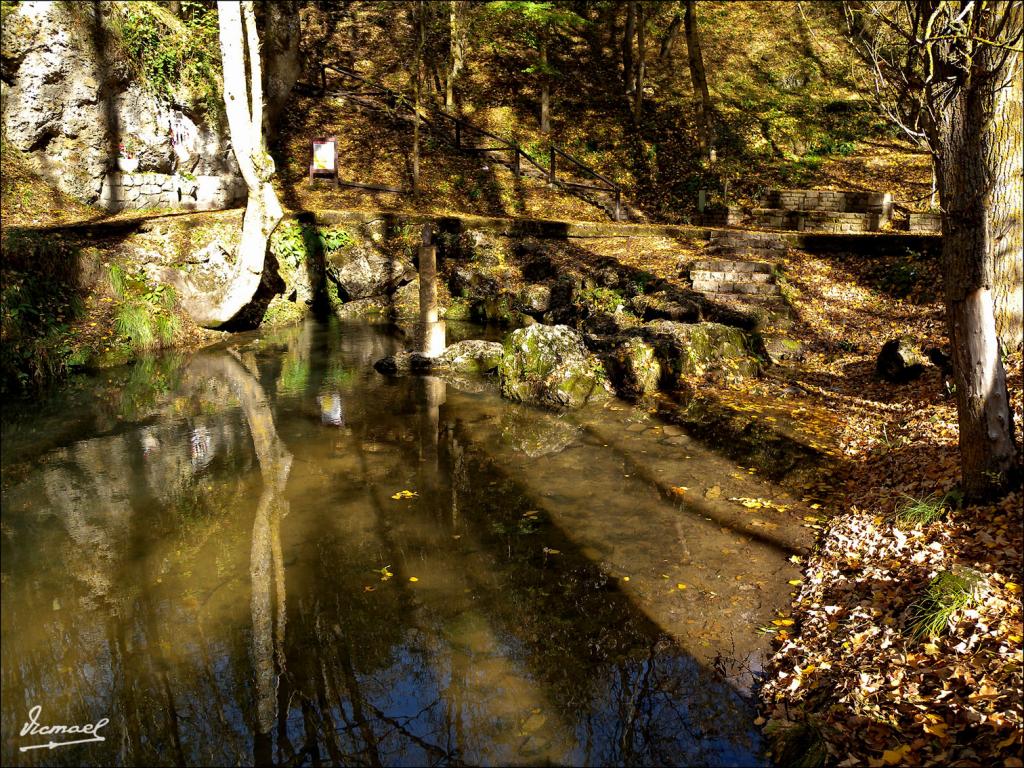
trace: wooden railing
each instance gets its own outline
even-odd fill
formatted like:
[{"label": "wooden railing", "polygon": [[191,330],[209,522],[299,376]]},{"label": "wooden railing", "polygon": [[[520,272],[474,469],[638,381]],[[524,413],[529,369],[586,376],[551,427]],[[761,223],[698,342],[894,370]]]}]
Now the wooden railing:
[{"label": "wooden railing", "polygon": [[[608,177],[591,168],[553,143],[549,145],[547,167],[524,150],[518,144],[431,105],[427,112],[451,124],[451,132],[442,128],[421,111],[418,117],[422,122],[435,131],[450,138],[455,148],[460,151],[480,154],[495,153],[509,153],[509,164],[515,177],[522,177],[523,160],[536,168],[549,183],[572,190],[585,190],[606,193],[614,199],[613,219],[618,222],[622,217],[622,188]],[[368,79],[349,68],[338,64],[322,64],[320,71],[321,90],[327,91],[327,69],[332,70],[343,77],[359,83],[367,92],[346,92],[347,96],[368,96],[372,98],[384,98],[392,109],[404,104],[411,105],[408,98],[399,92]],[[585,184],[558,177],[559,157],[584,174],[597,180],[599,184]],[[495,146],[478,147],[463,141],[470,134],[478,134],[495,142]]]}]

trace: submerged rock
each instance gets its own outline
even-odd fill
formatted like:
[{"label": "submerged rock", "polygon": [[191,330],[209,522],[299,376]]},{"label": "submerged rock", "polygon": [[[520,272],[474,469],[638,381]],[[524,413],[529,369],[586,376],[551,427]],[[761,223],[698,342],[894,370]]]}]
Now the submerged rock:
[{"label": "submerged rock", "polygon": [[883,346],[876,361],[876,371],[881,378],[894,383],[906,383],[920,377],[924,371],[925,358],[909,336],[888,340]]},{"label": "submerged rock", "polygon": [[710,322],[687,324],[672,321],[662,320],[648,323],[642,329],[643,338],[653,347],[665,377],[671,382],[683,375],[700,375],[710,372],[718,372],[731,377],[743,377],[757,375],[760,366],[750,347],[750,343],[745,333],[737,328]]},{"label": "submerged rock", "polygon": [[570,424],[555,415],[534,412],[525,412],[520,408],[509,406],[501,418],[501,434],[504,441],[531,458],[555,454],[576,443],[582,433],[582,429],[575,425]]},{"label": "submerged rock", "polygon": [[478,340],[464,340],[450,345],[435,360],[436,367],[450,370],[461,373],[476,373],[485,374],[495,371],[501,362],[503,347],[501,343]]},{"label": "submerged rock", "polygon": [[582,337],[572,329],[562,325],[550,326],[538,324],[516,330],[507,337],[498,371],[503,395],[513,400],[557,408],[582,406],[590,397],[606,394],[603,387],[604,371],[599,361],[586,348]]},{"label": "submerged rock", "polygon": [[438,357],[427,357],[416,351],[405,351],[382,358],[374,363],[374,367],[378,372],[388,375],[402,375],[412,373],[429,374],[439,372],[450,372],[460,374],[487,374],[497,369],[501,359],[503,348],[500,343],[477,340],[465,340],[449,345]]}]

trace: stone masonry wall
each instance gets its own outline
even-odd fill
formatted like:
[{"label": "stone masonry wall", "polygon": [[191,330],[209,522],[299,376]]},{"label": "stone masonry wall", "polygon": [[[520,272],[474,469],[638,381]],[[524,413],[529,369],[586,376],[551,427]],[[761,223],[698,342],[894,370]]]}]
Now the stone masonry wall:
[{"label": "stone masonry wall", "polygon": [[112,172],[105,176],[97,204],[108,211],[115,212],[127,209],[178,208],[189,210],[214,210],[245,202],[248,190],[240,177],[229,175],[203,175],[188,179],[181,176],[148,172],[134,173]]},{"label": "stone masonry wall", "polygon": [[908,229],[912,232],[928,232],[941,233],[941,215],[936,213],[910,213],[908,219]]},{"label": "stone masonry wall", "polygon": [[823,190],[786,189],[769,191],[764,201],[764,207],[790,210],[813,211],[828,211],[840,213],[877,213],[887,217],[891,216],[892,206],[891,194],[887,193]]}]

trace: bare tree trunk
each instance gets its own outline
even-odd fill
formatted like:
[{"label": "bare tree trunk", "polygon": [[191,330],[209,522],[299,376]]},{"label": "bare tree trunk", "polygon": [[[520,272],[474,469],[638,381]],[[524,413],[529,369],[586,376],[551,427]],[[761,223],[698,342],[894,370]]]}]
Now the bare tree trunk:
[{"label": "bare tree trunk", "polygon": [[420,117],[423,59],[423,53],[425,33],[425,26],[424,9],[422,0],[418,0],[416,8],[417,12],[417,23],[414,84],[414,106],[412,160],[412,189],[415,193],[419,188],[420,165]]},{"label": "bare tree trunk", "polygon": [[263,49],[265,65],[267,103],[265,110],[263,128],[268,141],[274,136],[277,124],[301,71],[300,50],[301,27],[298,3],[293,0],[265,3],[265,28]]},{"label": "bare tree trunk", "polygon": [[674,15],[662,39],[659,52],[659,60],[671,60],[671,55],[683,21],[683,15],[677,11]]},{"label": "bare tree trunk", "polygon": [[455,82],[464,65],[466,38],[466,25],[465,14],[467,4],[465,0],[450,0],[449,15],[449,66],[446,78],[445,107],[450,111],[454,108],[455,100]]},{"label": "bare tree trunk", "polygon": [[[218,2],[218,10],[222,56],[225,106],[233,150],[242,176],[248,188],[248,199],[232,274],[226,286],[211,292],[200,289],[174,272],[167,278],[179,290],[182,305],[198,325],[214,328],[229,322],[251,301],[262,278],[268,239],[283,217],[283,212],[270,180],[274,172],[274,162],[265,149],[262,130],[263,98],[259,45],[252,2]],[[245,68],[246,58],[249,63],[248,81]]]},{"label": "bare tree trunk", "polygon": [[1022,201],[1024,197],[1024,144],[1020,127],[1024,121],[1024,79],[1019,58],[1016,73],[1010,73],[1008,87],[1003,89],[997,102],[992,129],[1001,142],[1001,169],[994,180],[1000,187],[993,192],[990,213],[995,252],[993,268],[996,328],[1004,353],[1019,349],[1024,341],[1024,220],[1022,213]]},{"label": "bare tree trunk", "polygon": [[628,3],[626,22],[623,34],[622,45],[623,80],[626,86],[627,94],[633,81],[633,40],[635,33],[636,11],[637,3],[632,1]]},{"label": "bare tree trunk", "polygon": [[635,125],[639,125],[642,111],[643,84],[645,75],[646,43],[646,16],[644,4],[640,3],[637,8],[637,58],[634,87],[633,121]]},{"label": "bare tree trunk", "polygon": [[542,38],[539,49],[541,76],[540,130],[542,134],[550,133],[550,90],[548,72],[548,48],[546,38]]},{"label": "bare tree trunk", "polygon": [[[1020,111],[1011,104],[1013,88],[977,83],[958,88],[950,98],[933,97],[933,104],[942,104],[930,138],[936,150],[943,215],[943,250],[948,327],[953,357],[958,409],[963,487],[969,498],[985,498],[998,493],[1010,485],[1015,468],[1013,425],[996,324],[996,273],[1007,261],[1020,260],[1020,161],[1021,137],[1018,123],[1007,118]],[[1017,77],[1020,56],[1011,58],[1009,78]],[[1017,196],[1008,196],[1016,187]]]},{"label": "bare tree trunk", "polygon": [[716,143],[713,129],[711,103],[697,26],[696,5],[695,0],[685,0],[684,24],[689,67],[694,94],[694,103],[699,125],[703,151],[710,153]]}]

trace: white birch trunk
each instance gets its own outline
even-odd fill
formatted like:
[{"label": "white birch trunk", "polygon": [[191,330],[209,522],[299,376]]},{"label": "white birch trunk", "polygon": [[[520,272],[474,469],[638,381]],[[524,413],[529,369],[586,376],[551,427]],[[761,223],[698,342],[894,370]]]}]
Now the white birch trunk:
[{"label": "white birch trunk", "polygon": [[[248,189],[248,199],[242,230],[231,275],[223,288],[215,294],[201,291],[191,284],[176,280],[183,305],[197,324],[205,327],[216,328],[232,320],[253,298],[262,278],[268,239],[282,218],[283,212],[270,180],[274,172],[273,161],[264,149],[262,129],[263,101],[259,44],[252,2],[222,2],[218,3],[220,41],[222,54],[225,107],[234,154]],[[249,73],[245,71],[246,47],[248,47]]]}]

